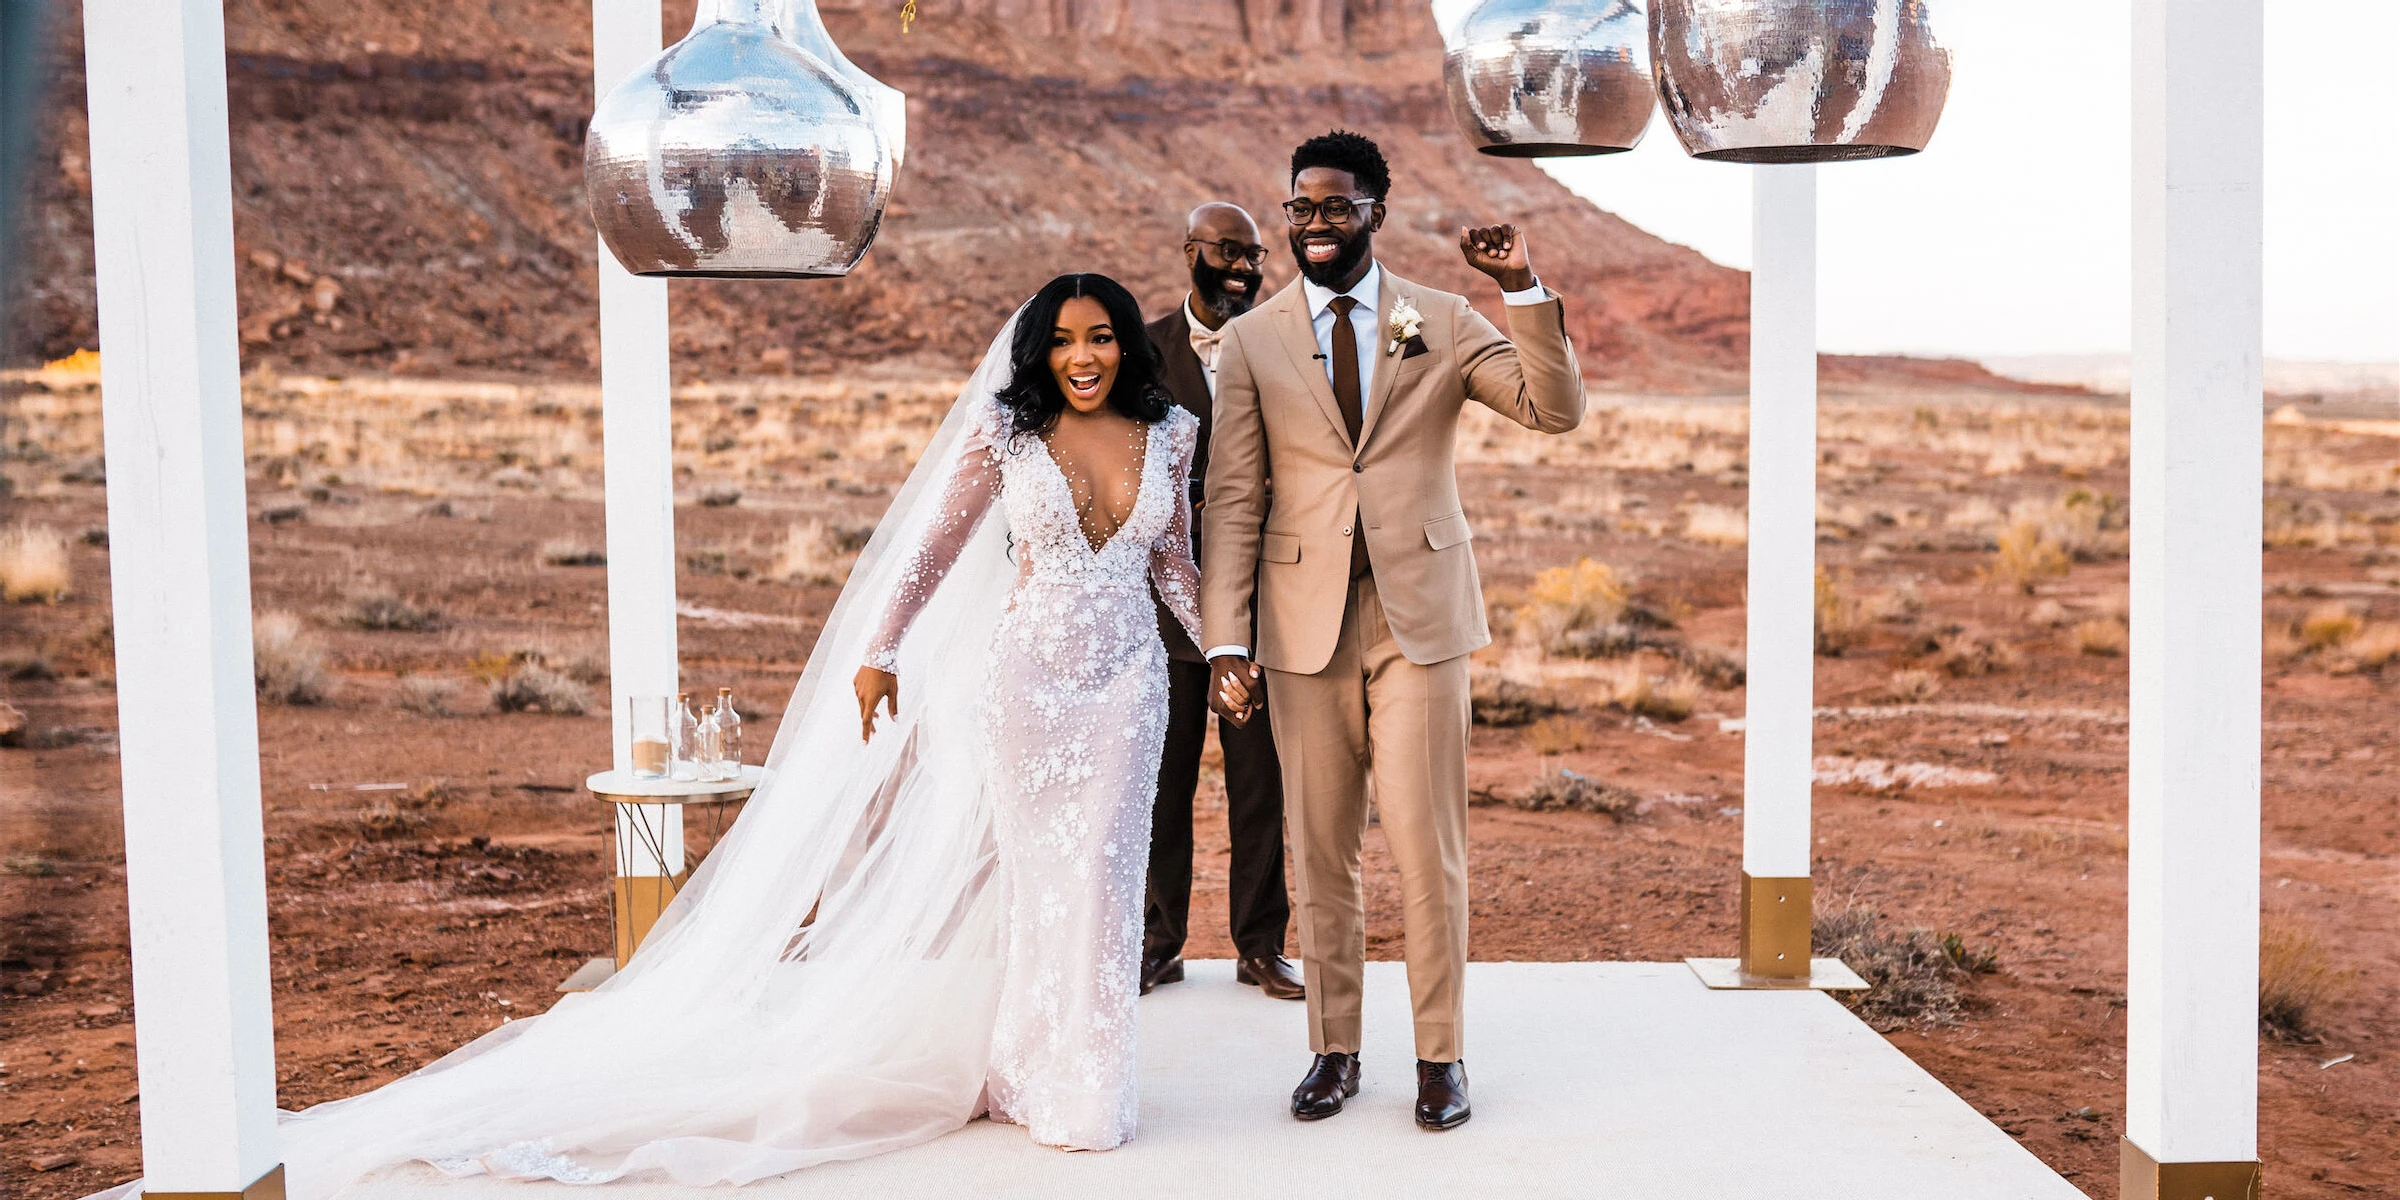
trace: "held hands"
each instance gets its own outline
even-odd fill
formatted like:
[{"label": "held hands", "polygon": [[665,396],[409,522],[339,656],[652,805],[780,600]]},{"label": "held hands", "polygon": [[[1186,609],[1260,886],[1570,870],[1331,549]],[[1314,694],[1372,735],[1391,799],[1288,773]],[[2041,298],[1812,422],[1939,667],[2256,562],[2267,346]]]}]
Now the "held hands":
[{"label": "held hands", "polygon": [[1210,682],[1209,705],[1220,717],[1237,727],[1244,727],[1256,710],[1256,682],[1260,677],[1260,668],[1247,658],[1235,655],[1222,655],[1210,660]]},{"label": "held hands", "polygon": [[1512,223],[1484,227],[1460,228],[1459,247],[1468,264],[1498,282],[1504,291],[1521,291],[1535,285],[1535,276],[1530,266],[1526,236]]},{"label": "held hands", "polygon": [[895,674],[872,667],[862,666],[854,677],[854,690],[859,702],[862,726],[862,742],[871,740],[878,708],[888,702],[889,712],[896,720],[899,706],[899,680]]}]

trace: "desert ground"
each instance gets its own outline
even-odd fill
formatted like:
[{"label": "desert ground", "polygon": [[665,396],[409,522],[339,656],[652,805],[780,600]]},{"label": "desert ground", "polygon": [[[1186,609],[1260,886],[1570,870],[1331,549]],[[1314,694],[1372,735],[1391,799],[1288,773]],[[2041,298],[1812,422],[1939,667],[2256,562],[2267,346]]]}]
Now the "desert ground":
[{"label": "desert ground", "polygon": [[[370,1089],[509,1019],[541,1012],[568,971],[609,947],[607,814],[578,785],[608,754],[599,409],[592,387],[258,373],[246,385],[263,773],[281,1103],[293,1108]],[[1819,942],[1878,981],[1860,1015],[2089,1195],[2115,1196],[2124,1034],[2126,411],[2120,398],[1892,390],[1828,395],[1821,417],[1817,846]],[[1492,959],[1671,959],[1731,952],[1740,833],[1745,411],[1739,400],[1608,395],[1578,433],[1547,440],[1473,413],[1462,439],[1468,502],[1499,640],[1478,659],[1472,858],[1476,955]],[[2268,414],[2267,562],[2262,1152],[2276,1197],[2392,1195],[2400,1175],[2400,931],[2400,424],[2389,411],[2303,401]],[[138,1165],[97,387],[87,373],[61,368],[13,376],[5,396],[0,693],[21,717],[0,757],[0,1194],[50,1200],[131,1178]],[[900,372],[687,385],[675,396],[683,678],[697,689],[728,683],[746,706],[755,762],[854,554],[949,400],[951,381]],[[1205,779],[1195,955],[1224,956],[1222,791]],[[1372,952],[1399,954],[1397,888],[1370,837]]]}]

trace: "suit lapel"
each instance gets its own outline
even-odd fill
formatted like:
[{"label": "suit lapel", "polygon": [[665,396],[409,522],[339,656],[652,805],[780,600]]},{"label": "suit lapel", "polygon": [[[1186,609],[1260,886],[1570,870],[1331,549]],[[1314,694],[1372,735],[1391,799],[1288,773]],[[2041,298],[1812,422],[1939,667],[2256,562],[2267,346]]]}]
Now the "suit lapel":
[{"label": "suit lapel", "polygon": [[1373,350],[1376,364],[1359,440],[1361,447],[1367,443],[1391,401],[1401,359],[1390,343],[1391,313],[1401,296],[1413,293],[1413,287],[1395,276],[1387,268],[1383,270]]},{"label": "suit lapel", "polygon": [[1274,322],[1293,368],[1338,436],[1348,443],[1347,427],[1341,416],[1324,362],[1320,358],[1309,307],[1303,287],[1296,279],[1281,295],[1285,307]]}]

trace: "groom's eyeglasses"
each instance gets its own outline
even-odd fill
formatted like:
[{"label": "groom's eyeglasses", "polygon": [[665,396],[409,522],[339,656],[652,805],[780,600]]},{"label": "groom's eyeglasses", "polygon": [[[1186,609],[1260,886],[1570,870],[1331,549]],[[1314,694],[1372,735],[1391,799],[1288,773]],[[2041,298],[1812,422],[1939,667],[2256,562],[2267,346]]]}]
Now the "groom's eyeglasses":
[{"label": "groom's eyeglasses", "polygon": [[1347,225],[1362,208],[1381,202],[1371,197],[1328,197],[1320,202],[1303,198],[1287,201],[1282,206],[1291,225],[1308,226],[1320,213],[1328,224],[1338,226]]},{"label": "groom's eyeglasses", "polygon": [[1200,239],[1187,239],[1185,246],[1197,245],[1212,248],[1217,252],[1219,262],[1229,268],[1238,263],[1245,264],[1254,269],[1259,268],[1269,253],[1268,247],[1256,245],[1245,245],[1230,239],[1212,241]]}]

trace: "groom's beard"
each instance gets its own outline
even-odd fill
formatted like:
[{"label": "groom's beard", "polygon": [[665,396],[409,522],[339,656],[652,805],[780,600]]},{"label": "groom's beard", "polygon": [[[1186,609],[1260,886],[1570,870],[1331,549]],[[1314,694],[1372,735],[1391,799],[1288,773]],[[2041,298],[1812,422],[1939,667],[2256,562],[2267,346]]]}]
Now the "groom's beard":
[{"label": "groom's beard", "polygon": [[1306,230],[1296,229],[1289,234],[1290,246],[1303,276],[1322,287],[1335,288],[1371,253],[1372,234],[1362,229],[1346,234],[1337,234],[1341,239],[1341,248],[1334,258],[1321,264],[1312,262],[1306,254]]},{"label": "groom's beard", "polygon": [[[1256,272],[1222,268],[1204,262],[1194,265],[1192,272],[1194,294],[1201,306],[1222,323],[1251,310],[1264,283],[1262,275]],[[1233,279],[1243,280],[1247,286],[1241,291],[1228,291],[1224,284]]]}]

